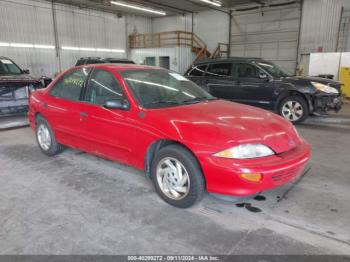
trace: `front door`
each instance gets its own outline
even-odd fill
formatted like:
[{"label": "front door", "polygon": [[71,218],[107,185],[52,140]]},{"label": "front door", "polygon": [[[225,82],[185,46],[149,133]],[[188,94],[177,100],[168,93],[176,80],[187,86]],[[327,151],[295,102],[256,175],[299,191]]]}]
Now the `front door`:
[{"label": "front door", "polygon": [[233,101],[238,101],[240,98],[240,91],[238,87],[237,79],[235,77],[232,73],[232,63],[228,62],[224,63],[213,63],[209,65],[206,74],[206,85],[209,92],[215,97]]},{"label": "front door", "polygon": [[273,106],[273,99],[274,85],[267,74],[255,65],[250,63],[234,63],[234,74],[237,75],[238,83],[238,87],[240,91],[240,96],[238,102],[240,102],[251,105],[265,108],[270,110]]},{"label": "front door", "polygon": [[107,100],[127,100],[120,84],[113,72],[102,69],[94,69],[87,84],[84,102],[81,107],[81,114],[84,115],[82,122],[87,133],[86,142],[87,151],[111,159],[128,164],[132,161],[132,153],[130,139],[134,133],[133,123],[130,116],[131,112],[129,110],[115,109],[109,109],[104,106]]}]

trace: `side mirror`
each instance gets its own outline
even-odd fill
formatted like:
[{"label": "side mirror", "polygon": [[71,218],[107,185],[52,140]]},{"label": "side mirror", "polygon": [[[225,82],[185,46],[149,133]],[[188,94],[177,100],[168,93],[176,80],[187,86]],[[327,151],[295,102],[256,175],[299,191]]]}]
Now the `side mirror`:
[{"label": "side mirror", "polygon": [[259,76],[259,78],[268,82],[268,81],[272,81],[273,79],[271,76],[265,73],[260,73]]},{"label": "side mirror", "polygon": [[30,74],[30,73],[29,69],[26,69],[22,70],[24,74]]},{"label": "side mirror", "polygon": [[124,99],[115,99],[111,100],[107,100],[104,105],[105,108],[110,109],[115,109],[128,110],[129,108],[129,103]]},{"label": "side mirror", "polygon": [[268,75],[265,73],[260,73],[259,76],[260,79],[266,79],[267,80],[268,79]]}]

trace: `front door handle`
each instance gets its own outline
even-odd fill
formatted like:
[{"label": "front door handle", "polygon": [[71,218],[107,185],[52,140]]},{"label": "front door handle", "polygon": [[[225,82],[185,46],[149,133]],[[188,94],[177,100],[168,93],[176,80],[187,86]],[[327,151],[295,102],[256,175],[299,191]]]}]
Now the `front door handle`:
[{"label": "front door handle", "polygon": [[80,116],[83,117],[87,117],[89,115],[85,112],[80,112]]}]

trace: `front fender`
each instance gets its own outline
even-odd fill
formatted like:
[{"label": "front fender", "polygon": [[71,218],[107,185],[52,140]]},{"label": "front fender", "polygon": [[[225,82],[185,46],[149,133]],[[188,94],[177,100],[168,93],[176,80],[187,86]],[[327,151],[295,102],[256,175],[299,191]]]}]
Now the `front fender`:
[{"label": "front fender", "polygon": [[310,112],[312,112],[314,107],[313,105],[312,98],[315,92],[309,88],[308,87],[304,87],[298,88],[291,83],[286,83],[275,89],[275,94],[277,97],[274,110],[277,112],[281,101],[287,97],[290,96],[294,95],[298,95],[304,98],[307,103],[309,107]]}]

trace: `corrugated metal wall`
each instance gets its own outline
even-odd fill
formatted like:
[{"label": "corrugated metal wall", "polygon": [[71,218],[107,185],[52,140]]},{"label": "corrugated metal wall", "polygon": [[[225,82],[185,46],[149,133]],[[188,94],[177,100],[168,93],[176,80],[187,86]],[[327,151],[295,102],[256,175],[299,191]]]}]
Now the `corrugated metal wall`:
[{"label": "corrugated metal wall", "polygon": [[[43,45],[54,45],[53,23],[51,10],[49,4],[45,3],[29,1],[0,1],[0,15],[1,19],[0,26],[0,42],[15,43],[40,44]],[[30,70],[37,75],[47,75],[52,76],[57,69],[55,50],[26,48],[0,47],[0,55],[7,56],[11,58],[23,68]]]},{"label": "corrugated metal wall", "polygon": [[337,43],[341,11],[342,5],[346,8],[350,8],[350,0],[304,0],[302,18],[300,45],[300,54],[316,52],[321,49],[325,52],[335,52]]},{"label": "corrugated metal wall", "polygon": [[152,27],[153,27],[152,23],[152,19],[151,19],[147,17],[143,17],[132,15],[130,15],[126,16],[127,35],[129,35],[133,33],[150,33],[153,31]]},{"label": "corrugated metal wall", "polygon": [[300,7],[297,3],[293,5],[277,8],[271,8],[264,10],[237,12],[233,12],[233,17],[231,35],[231,56],[256,57],[260,57],[275,62],[280,65],[291,71],[295,70],[296,66],[300,18]]},{"label": "corrugated metal wall", "polygon": [[164,17],[154,18],[152,19],[153,31],[153,32],[157,33],[158,32],[163,32],[180,30],[185,31],[191,31],[192,25],[192,19],[191,14],[188,14],[184,15],[177,15]]},{"label": "corrugated metal wall", "polygon": [[350,8],[348,7],[343,9],[341,21],[339,28],[339,33],[337,47],[337,51],[340,52],[346,52],[350,51]]},{"label": "corrugated metal wall", "polygon": [[[216,11],[202,11],[194,14],[194,26],[193,24],[194,33],[200,37],[207,45],[209,50],[213,52],[217,46],[219,42],[228,43],[229,20],[229,16],[224,13]],[[162,32],[178,30],[187,31],[191,32],[192,28],[192,14],[187,14],[185,15],[171,16],[167,17],[155,18],[153,20],[153,32]]]},{"label": "corrugated metal wall", "polygon": [[[108,49],[122,49],[126,51],[125,53],[66,50],[59,49],[62,69],[70,68],[76,61],[79,57],[86,56],[119,57],[127,57],[127,38],[129,25],[140,32],[147,32],[152,28],[151,19],[142,17],[132,16],[119,18],[112,14],[76,8],[71,6],[59,5],[55,4],[56,9],[58,36],[60,46],[93,48]],[[55,45],[52,9],[50,3],[36,0],[4,0],[0,2],[0,15],[1,19],[0,28],[0,42],[11,43],[20,43],[46,45]],[[45,75],[52,76],[59,71],[58,59],[54,49],[45,49],[10,47],[0,46],[0,55],[7,56],[11,58],[22,67],[30,69],[35,75]]]},{"label": "corrugated metal wall", "polygon": [[229,43],[229,15],[221,12],[215,11],[205,11],[195,14],[194,19],[195,24],[194,28],[194,32],[207,44],[209,50],[212,52],[215,50],[219,42],[224,43]]},{"label": "corrugated metal wall", "polygon": [[[133,32],[144,33],[178,30],[192,31],[192,18],[191,14],[151,19],[132,15],[120,18],[111,14],[75,8],[71,6],[56,5],[57,23],[60,46],[70,46],[128,50],[127,36]],[[266,9],[263,16],[261,11],[244,13],[236,11],[233,15],[231,38],[231,55],[242,56],[259,56],[276,62],[292,70],[295,70],[300,12],[298,6],[287,6],[277,9]],[[0,43],[22,43],[42,45],[55,45],[51,4],[45,1],[35,0],[1,0],[0,5]],[[342,5],[346,10],[350,10],[350,0],[304,0],[299,48],[299,54],[316,52],[321,46],[324,52],[335,52]],[[54,49],[19,48],[0,46],[0,55],[8,56],[15,60],[21,67],[30,69],[36,75],[46,75],[53,76],[59,69],[58,60]],[[228,15],[215,11],[205,11],[194,14],[194,32],[207,43],[209,50],[213,51],[216,47],[218,42],[228,43]],[[99,53],[91,51],[76,51],[60,50],[62,68],[71,67],[80,56],[102,56],[125,57],[130,53]],[[168,52],[175,58],[175,63],[184,65],[174,66],[175,71],[183,72],[193,59],[193,54],[183,55],[172,55],[173,50]],[[142,62],[145,56],[136,51],[129,54]],[[158,57],[164,50],[154,50],[154,56]],[[350,41],[347,41],[346,51],[350,51]],[[182,60],[176,61],[180,56]],[[144,52],[149,54],[150,50]]]},{"label": "corrugated metal wall", "polygon": [[[77,10],[67,6],[57,6],[56,14],[57,18],[57,25],[59,42],[61,46],[72,47],[98,48],[111,49],[126,49],[125,19],[114,16],[113,15],[89,10]],[[100,53],[88,51],[82,51],[60,50],[62,64],[62,68],[68,68],[73,65],[80,56],[103,56],[126,57],[126,53]]]},{"label": "corrugated metal wall", "polygon": [[[346,11],[350,9],[350,0],[303,0],[302,15],[300,12],[300,4],[275,8],[270,8],[262,10],[245,12],[237,12],[233,13],[234,17],[232,22],[231,41],[232,41],[231,52],[231,56],[253,56],[262,57],[274,61],[292,71],[296,69],[297,61],[302,58],[297,56],[298,50],[300,55],[318,51],[320,47],[324,52],[335,52],[337,42],[341,10],[342,5]],[[194,16],[194,32],[206,42],[211,51],[215,48],[218,42],[228,42],[228,20],[227,15],[214,11],[197,12]],[[177,16],[158,18],[153,19],[153,32],[158,32],[176,30],[185,30],[190,31],[192,22],[190,14],[183,16]],[[349,39],[344,50],[350,51],[350,41]],[[347,36],[350,38],[350,32]]]}]

